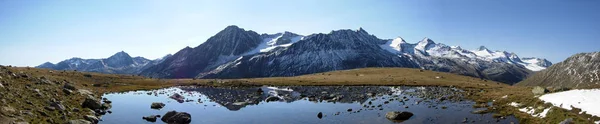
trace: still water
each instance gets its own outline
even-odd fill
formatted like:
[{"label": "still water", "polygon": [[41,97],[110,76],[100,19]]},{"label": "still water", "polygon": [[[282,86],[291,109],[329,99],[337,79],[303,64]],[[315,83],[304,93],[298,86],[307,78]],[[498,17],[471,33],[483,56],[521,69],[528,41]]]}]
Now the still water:
[{"label": "still water", "polygon": [[[439,87],[393,87],[371,86],[327,86],[277,87],[264,87],[230,88],[200,87],[176,87],[147,91],[135,91],[119,93],[109,93],[102,96],[112,101],[112,113],[102,116],[100,124],[151,123],[164,123],[159,119],[155,122],[147,122],[142,117],[152,115],[163,115],[169,111],[187,112],[192,115],[192,124],[209,124],[272,123],[276,124],[287,123],[299,123],[304,124],[323,123],[327,124],[344,123],[363,123],[374,124],[398,123],[385,118],[386,113],[392,111],[407,111],[415,114],[410,119],[400,122],[409,124],[434,123],[518,123],[517,119],[511,116],[503,118],[493,118],[492,113],[480,114],[472,114],[473,110],[486,108],[472,108],[474,102],[463,99],[458,89]],[[161,109],[151,109],[150,105],[154,102],[161,102],[167,105]],[[185,97],[184,101],[178,101],[168,97],[177,93]],[[316,117],[319,112],[324,113],[322,118]],[[266,103],[266,99],[274,100]]]}]

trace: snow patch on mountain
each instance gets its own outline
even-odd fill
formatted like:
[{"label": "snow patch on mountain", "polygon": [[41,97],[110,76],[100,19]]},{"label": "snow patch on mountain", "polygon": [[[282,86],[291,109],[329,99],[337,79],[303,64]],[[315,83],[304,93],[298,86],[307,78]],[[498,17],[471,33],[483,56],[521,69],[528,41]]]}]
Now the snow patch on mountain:
[{"label": "snow patch on mountain", "polygon": [[528,58],[520,59],[516,54],[503,51],[494,51],[490,50],[484,46],[480,46],[477,50],[468,50],[464,49],[459,46],[450,46],[443,44],[439,43],[435,43],[432,39],[426,38],[414,44],[407,43],[404,39],[399,37],[394,39],[389,40],[383,44],[380,45],[381,48],[391,53],[397,54],[410,55],[418,56],[418,57],[426,59],[434,59],[430,57],[437,57],[453,59],[457,59],[468,63],[487,62],[495,62],[506,63],[524,67],[525,68],[532,71],[539,71],[545,69],[551,65],[551,63],[545,59],[533,58]]},{"label": "snow patch on mountain", "polygon": [[[250,51],[242,55],[251,55],[259,53],[264,53],[269,52],[277,48],[282,47],[288,47],[300,40],[301,40],[305,37],[301,35],[299,35],[291,37],[285,37],[286,33],[290,33],[291,32],[287,32],[283,33],[279,33],[272,35],[265,35],[267,36],[263,38],[263,42],[258,45],[257,47]],[[291,42],[282,44],[277,42],[285,39],[286,40],[291,40],[289,41]],[[292,34],[295,35],[297,34]]]}]

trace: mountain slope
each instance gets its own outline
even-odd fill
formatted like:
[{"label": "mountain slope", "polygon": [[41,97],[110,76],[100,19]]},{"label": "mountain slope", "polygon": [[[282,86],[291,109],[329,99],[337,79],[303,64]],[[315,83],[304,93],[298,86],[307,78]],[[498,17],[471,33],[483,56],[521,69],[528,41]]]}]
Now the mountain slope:
[{"label": "mountain slope", "polygon": [[202,72],[211,70],[222,64],[235,59],[238,57],[249,53],[247,52],[255,51],[254,48],[260,47],[263,40],[260,35],[252,31],[247,31],[236,26],[229,26],[212,37],[211,37],[204,43],[194,48],[186,47],[156,66],[153,66],[141,72],[142,75],[161,78],[191,78]]},{"label": "mountain slope", "polygon": [[543,86],[566,87],[571,87],[576,88],[583,87],[596,86],[600,85],[600,52],[593,52],[591,53],[580,53],[572,56],[568,58],[564,61],[551,66],[545,70],[539,72],[535,74],[523,81],[518,83],[517,85],[531,86]]},{"label": "mountain slope", "polygon": [[278,50],[272,52],[243,56],[233,61],[223,65],[210,72],[200,74],[199,77],[204,78],[238,78],[261,77],[286,76],[291,76],[336,70],[342,70],[367,67],[407,67],[414,68],[419,66],[404,57],[398,57],[379,48],[378,44],[384,42],[374,36],[368,34],[365,30],[360,29],[356,31],[348,30],[343,30],[333,31],[328,34],[317,34],[309,36],[286,48]]},{"label": "mountain slope", "polygon": [[47,62],[35,68],[45,68],[59,70],[76,70],[86,72],[95,72],[113,74],[138,74],[143,70],[147,68],[162,62],[166,58],[170,56],[170,54],[162,58],[154,60],[150,60],[142,57],[132,57],[125,52],[121,51],[107,58],[103,59],[89,59],[73,58],[59,62],[60,63],[54,64]]}]

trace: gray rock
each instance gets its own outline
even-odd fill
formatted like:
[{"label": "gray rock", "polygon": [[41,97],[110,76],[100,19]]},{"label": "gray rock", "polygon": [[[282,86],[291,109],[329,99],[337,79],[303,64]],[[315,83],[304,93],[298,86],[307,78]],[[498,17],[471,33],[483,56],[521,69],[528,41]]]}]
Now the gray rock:
[{"label": "gray rock", "polygon": [[76,90],[76,87],[73,85],[69,83],[65,83],[63,87],[64,88],[71,90]]},{"label": "gray rock", "polygon": [[574,124],[574,123],[572,118],[568,118],[564,120],[559,123],[560,124]]},{"label": "gray rock", "polygon": [[161,119],[163,122],[173,124],[171,123],[180,124],[189,124],[191,121],[191,116],[190,114],[185,112],[169,111],[164,116],[163,115]]},{"label": "gray rock", "polygon": [[84,119],[95,124],[99,122],[99,120],[96,116],[92,115],[88,115],[84,116]]},{"label": "gray rock", "polygon": [[412,114],[414,113],[403,111],[404,112],[393,111],[395,112],[390,112],[386,113],[386,118],[392,120],[407,120],[414,115]]},{"label": "gray rock", "polygon": [[52,107],[56,108],[57,110],[62,111],[66,110],[65,106],[64,106],[61,104],[57,102],[53,102],[49,105]]},{"label": "gray rock", "polygon": [[183,103],[185,99],[183,96],[177,93],[176,93],[169,97],[169,98],[173,99],[181,103]]},{"label": "gray rock", "polygon": [[93,124],[89,121],[88,121],[81,119],[77,119],[79,120],[71,120],[66,123],[67,124]]},{"label": "gray rock", "polygon": [[149,115],[151,116],[146,116],[141,118],[143,119],[150,122],[156,122],[157,118],[161,117],[159,116],[161,115]]},{"label": "gray rock", "polygon": [[271,96],[265,99],[267,100],[264,100],[268,102],[273,101],[279,101],[280,99],[280,98],[275,96]]},{"label": "gray rock", "polygon": [[151,105],[151,109],[160,109],[164,107],[166,105],[163,103],[157,102],[153,102]]},{"label": "gray rock", "polygon": [[102,109],[106,110],[112,108],[112,105],[108,103],[102,103],[100,109]]},{"label": "gray rock", "polygon": [[102,105],[101,105],[100,101],[92,96],[88,96],[84,101],[82,104],[82,107],[87,108],[89,108],[93,110],[101,108]]},{"label": "gray rock", "polygon": [[535,95],[542,95],[548,92],[549,91],[545,88],[538,86],[537,86],[532,89],[532,93]]},{"label": "gray rock", "polygon": [[66,88],[62,88],[64,89],[62,90],[65,94],[69,95],[73,93],[73,91]]}]

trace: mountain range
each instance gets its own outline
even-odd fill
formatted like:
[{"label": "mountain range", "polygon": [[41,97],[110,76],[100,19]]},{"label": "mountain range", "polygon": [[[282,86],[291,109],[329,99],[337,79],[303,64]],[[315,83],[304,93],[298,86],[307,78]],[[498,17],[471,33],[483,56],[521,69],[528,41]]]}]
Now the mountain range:
[{"label": "mountain range", "polygon": [[236,26],[229,26],[211,37],[205,42],[194,48],[186,47],[160,63],[141,71],[141,75],[160,78],[246,78],[261,77],[294,76],[328,71],[370,67],[396,67],[419,68],[437,71],[454,73],[498,81],[510,84],[518,82],[524,79],[534,71],[540,71],[553,64],[543,58],[521,58],[514,53],[502,51],[493,51],[484,47],[474,50],[467,50],[457,46],[449,46],[440,43],[436,43],[431,39],[425,38],[417,43],[408,43],[401,38],[389,39],[380,39],[361,28],[357,30],[337,30],[326,33],[311,34],[306,36],[288,32],[273,34],[259,34],[253,31],[240,28]]},{"label": "mountain range", "polygon": [[170,57],[170,54],[158,59],[152,60],[147,59],[143,57],[131,57],[127,52],[121,51],[107,58],[101,59],[84,59],[76,57],[62,61],[56,64],[48,62],[35,67],[38,68],[45,68],[59,70],[74,70],[88,72],[95,72],[113,74],[139,74],[143,70],[147,68],[155,65],[162,62],[166,58]]},{"label": "mountain range", "polygon": [[580,53],[572,56],[568,58],[564,61],[551,66],[548,68],[539,72],[520,82],[516,85],[535,86],[548,86],[559,87],[580,88],[584,88],[594,86],[600,86],[600,52],[594,52],[590,53]]},{"label": "mountain range", "polygon": [[126,52],[120,52],[106,59],[89,59],[73,58],[54,64],[48,62],[36,67],[43,68],[49,68],[59,70],[75,70],[116,74],[138,74],[149,77],[160,78],[243,78],[293,76],[330,71],[369,67],[395,67],[418,68],[443,72],[448,72],[513,84],[522,80],[535,71],[540,71],[552,65],[547,59],[531,57],[521,58],[514,53],[503,51],[494,51],[482,46],[474,50],[469,50],[456,46],[450,46],[435,42],[429,37],[415,43],[409,43],[400,37],[393,39],[380,39],[361,28],[357,30],[344,29],[323,33],[313,34],[305,36],[286,31],[281,33],[271,34],[259,34],[251,30],[246,30],[233,25],[219,32],[197,47],[186,47],[174,54],[155,60],[149,60],[142,57],[130,57]]}]

